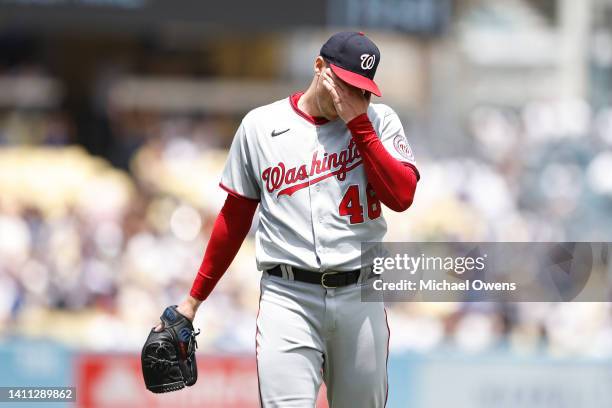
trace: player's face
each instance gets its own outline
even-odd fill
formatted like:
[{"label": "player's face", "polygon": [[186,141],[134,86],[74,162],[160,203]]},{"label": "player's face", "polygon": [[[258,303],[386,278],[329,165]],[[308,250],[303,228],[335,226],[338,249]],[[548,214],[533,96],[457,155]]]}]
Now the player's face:
[{"label": "player's face", "polygon": [[[316,91],[316,95],[318,106],[324,117],[331,120],[336,119],[338,115],[331,96],[321,82],[320,76],[317,77]],[[330,67],[321,57],[318,57],[315,66],[318,73]],[[347,84],[339,78],[330,69],[332,78],[335,81],[343,83],[348,87],[352,87],[351,85]],[[363,93],[365,98],[369,101],[372,93],[361,90]]]},{"label": "player's face", "polygon": [[[338,115],[336,110],[331,96],[321,82],[322,80],[320,76],[317,77],[316,91],[315,95],[316,95],[318,107],[321,112],[326,118],[331,120],[337,118]],[[316,61],[318,71],[316,72],[321,72],[327,68],[328,64],[320,57]],[[339,80],[336,78],[334,74],[334,80]]]}]

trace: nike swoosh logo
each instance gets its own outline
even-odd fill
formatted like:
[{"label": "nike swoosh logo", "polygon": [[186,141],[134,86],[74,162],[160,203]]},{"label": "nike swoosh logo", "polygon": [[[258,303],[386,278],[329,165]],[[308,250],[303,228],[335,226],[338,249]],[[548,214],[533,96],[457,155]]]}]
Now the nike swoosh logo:
[{"label": "nike swoosh logo", "polygon": [[281,131],[278,131],[274,130],[271,132],[271,136],[274,137],[278,136],[287,132],[291,129],[289,128],[286,129]]}]

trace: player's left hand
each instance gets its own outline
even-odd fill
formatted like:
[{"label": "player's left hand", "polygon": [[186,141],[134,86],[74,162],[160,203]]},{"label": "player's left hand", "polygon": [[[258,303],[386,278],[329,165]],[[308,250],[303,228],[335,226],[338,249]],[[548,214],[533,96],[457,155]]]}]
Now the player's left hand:
[{"label": "player's left hand", "polygon": [[339,117],[346,123],[350,122],[354,118],[366,112],[369,105],[369,101],[365,96],[363,90],[349,85],[335,76],[330,68],[325,68],[321,74],[323,85],[330,94]]}]

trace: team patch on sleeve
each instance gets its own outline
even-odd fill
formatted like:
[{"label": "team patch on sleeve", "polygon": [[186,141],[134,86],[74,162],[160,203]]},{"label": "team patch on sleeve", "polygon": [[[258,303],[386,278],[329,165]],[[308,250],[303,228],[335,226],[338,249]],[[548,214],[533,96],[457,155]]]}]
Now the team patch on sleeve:
[{"label": "team patch on sleeve", "polygon": [[415,161],[413,153],[410,147],[406,138],[403,134],[399,134],[394,137],[393,143],[394,147],[399,154],[406,159],[412,162]]}]

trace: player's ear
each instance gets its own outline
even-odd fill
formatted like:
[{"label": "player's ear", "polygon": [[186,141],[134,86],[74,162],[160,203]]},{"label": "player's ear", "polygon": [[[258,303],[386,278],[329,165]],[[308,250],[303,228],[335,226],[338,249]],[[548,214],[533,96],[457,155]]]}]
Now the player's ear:
[{"label": "player's ear", "polygon": [[319,76],[323,71],[326,67],[327,65],[323,57],[319,56],[315,59],[314,66],[314,72],[316,76]]}]

